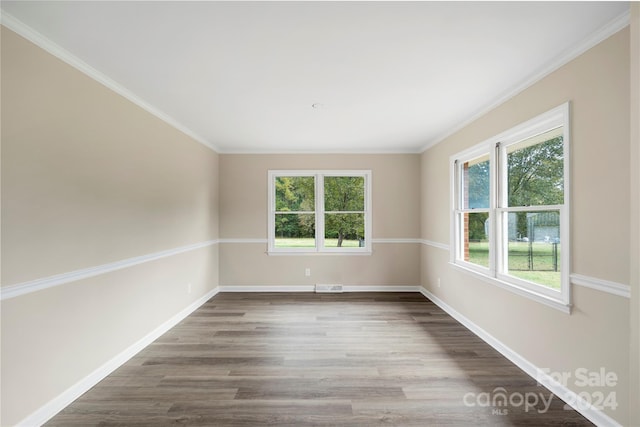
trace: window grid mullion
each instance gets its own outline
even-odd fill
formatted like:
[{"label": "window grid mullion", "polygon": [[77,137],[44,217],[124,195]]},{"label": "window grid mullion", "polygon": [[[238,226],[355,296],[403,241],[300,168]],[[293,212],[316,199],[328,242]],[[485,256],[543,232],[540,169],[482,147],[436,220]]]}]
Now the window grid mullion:
[{"label": "window grid mullion", "polygon": [[515,206],[511,207],[499,208],[498,210],[502,212],[524,212],[539,211],[558,210],[562,209],[565,205],[531,205],[529,206]]},{"label": "window grid mullion", "polygon": [[[485,213],[487,209],[468,209],[466,187],[469,183],[466,171],[466,162],[473,163],[485,153],[489,153],[490,196],[486,234],[489,240],[489,264],[492,277],[502,283],[510,284],[517,288],[530,290],[534,296],[544,295],[554,301],[566,305],[570,303],[570,254],[569,221],[570,197],[569,172],[570,164],[569,157],[570,143],[569,103],[560,106],[464,151],[456,158],[452,157],[451,179],[452,197],[452,229],[450,235],[452,240],[451,261],[455,264],[459,262],[463,269],[480,271],[474,257],[471,264],[466,259],[467,254],[465,246],[469,237],[466,225],[467,215],[474,213]],[[509,164],[511,156],[508,151],[517,150],[545,142],[544,138],[558,137],[547,133],[562,127],[560,134],[563,139],[563,166],[564,203],[553,205],[510,206],[509,187]],[[558,265],[561,271],[560,290],[554,284],[541,279],[529,279],[526,275],[518,276],[510,274],[511,269],[520,271],[520,259],[509,259],[509,252],[511,245],[512,227],[519,227],[511,217],[516,212],[520,218],[525,213],[536,213],[554,210],[559,216],[559,240],[562,244],[562,252]],[[475,233],[479,224],[475,221],[473,229]],[[519,255],[518,247],[515,247],[515,256]],[[516,156],[512,161],[520,161]],[[530,145],[513,145],[522,143]]]},{"label": "window grid mullion", "polygon": [[[349,171],[321,170],[315,171],[299,170],[273,171],[268,171],[269,185],[268,203],[269,207],[268,232],[268,254],[307,253],[338,253],[367,254],[371,253],[371,194],[371,171]],[[325,202],[324,198],[325,192],[325,177],[364,177],[364,190],[365,204],[364,209],[353,211],[333,211],[325,212]],[[364,219],[364,228],[365,244],[355,248],[350,246],[346,249],[325,245],[326,214],[352,214],[362,215]],[[280,177],[312,177],[314,186],[313,193],[315,197],[313,210],[287,211],[278,211],[276,207],[276,180]],[[313,215],[315,232],[314,237],[314,247],[277,247],[276,242],[276,220],[279,215]]]},{"label": "window grid mullion", "polygon": [[490,196],[489,200],[490,208],[489,216],[490,220],[489,225],[489,263],[490,275],[496,277],[496,272],[500,265],[499,256],[501,246],[499,241],[500,219],[496,214],[496,208],[499,204],[500,185],[499,184],[499,174],[496,167],[499,163],[499,144],[497,144],[492,151],[491,149],[489,154],[490,158],[489,167]]},{"label": "window grid mullion", "polygon": [[286,214],[315,214],[315,211],[274,211],[276,212],[272,212],[277,215]]},{"label": "window grid mullion", "polygon": [[497,142],[493,151],[494,157],[494,179],[491,181],[495,183],[494,207],[493,211],[495,230],[492,234],[494,242],[494,252],[492,256],[492,260],[494,264],[493,273],[494,277],[504,272],[508,263],[508,246],[504,239],[505,231],[508,226],[505,222],[503,214],[500,210],[505,204],[506,195],[508,191],[505,170],[506,162],[504,158],[504,150],[501,143]]},{"label": "window grid mullion", "polygon": [[315,175],[315,179],[316,213],[316,251],[320,251],[324,249],[325,246],[324,241],[324,234],[325,236],[324,227],[324,176],[321,174],[317,174]]}]

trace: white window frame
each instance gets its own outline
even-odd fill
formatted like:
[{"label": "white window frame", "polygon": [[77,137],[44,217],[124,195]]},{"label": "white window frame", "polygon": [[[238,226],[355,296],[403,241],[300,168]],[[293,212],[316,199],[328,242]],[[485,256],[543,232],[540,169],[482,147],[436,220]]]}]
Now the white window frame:
[{"label": "white window frame", "polygon": [[[570,259],[570,199],[570,105],[568,102],[557,107],[466,150],[450,157],[451,231],[450,264],[485,281],[555,308],[567,313],[571,312]],[[564,180],[564,204],[558,205],[507,207],[507,147],[561,126],[563,132]],[[561,266],[561,290],[556,290],[540,284],[514,277],[506,272],[505,261],[508,251],[507,235],[508,231],[507,216],[510,211],[541,211],[558,210],[560,215],[560,239],[562,246],[560,258]],[[464,260],[462,255],[464,242],[462,218],[465,212],[485,212],[489,212],[489,267],[487,268]],[[464,163],[488,154],[490,163],[490,182],[489,209],[464,209],[464,193],[462,178],[462,167]]]},{"label": "white window frame", "polygon": [[[307,255],[317,254],[368,255],[372,254],[372,219],[371,170],[268,170],[268,255],[294,255],[298,254]],[[345,177],[347,176],[356,177],[363,177],[365,189],[364,200],[365,239],[363,247],[325,247],[325,233],[324,222],[325,213],[324,204],[324,177]],[[315,211],[302,213],[315,213],[315,248],[297,248],[275,247],[275,227],[276,205],[275,200],[276,178],[281,176],[304,177],[314,177],[315,193]]]}]

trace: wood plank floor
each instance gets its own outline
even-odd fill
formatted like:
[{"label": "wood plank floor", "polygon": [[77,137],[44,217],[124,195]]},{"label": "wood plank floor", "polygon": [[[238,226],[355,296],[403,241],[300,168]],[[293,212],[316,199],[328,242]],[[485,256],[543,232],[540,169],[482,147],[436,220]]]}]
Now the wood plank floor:
[{"label": "wood plank floor", "polygon": [[[216,296],[53,418],[47,426],[160,426],[164,425],[235,426],[266,425],[287,426],[310,425],[339,426],[526,425],[530,426],[555,425],[572,426],[593,425],[576,412],[564,409],[564,403],[420,294],[414,293],[348,293],[342,294],[224,293]],[[511,398],[513,404],[491,406],[491,402],[501,391]],[[528,400],[530,407],[520,404],[522,399]],[[551,401],[547,410],[542,400]]]}]

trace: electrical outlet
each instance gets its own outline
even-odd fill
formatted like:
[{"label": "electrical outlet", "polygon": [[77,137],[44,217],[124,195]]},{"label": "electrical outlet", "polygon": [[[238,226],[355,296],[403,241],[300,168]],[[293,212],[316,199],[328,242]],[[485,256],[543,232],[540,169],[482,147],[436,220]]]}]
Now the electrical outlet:
[{"label": "electrical outlet", "polygon": [[441,286],[441,280],[439,276],[437,279],[437,287],[440,288]]},{"label": "electrical outlet", "polygon": [[187,285],[187,293],[190,294],[191,294],[192,290],[192,285],[193,284],[189,283]]},{"label": "electrical outlet", "polygon": [[306,268],[305,271],[305,275],[306,277],[310,277],[311,275],[311,270],[310,268]]}]

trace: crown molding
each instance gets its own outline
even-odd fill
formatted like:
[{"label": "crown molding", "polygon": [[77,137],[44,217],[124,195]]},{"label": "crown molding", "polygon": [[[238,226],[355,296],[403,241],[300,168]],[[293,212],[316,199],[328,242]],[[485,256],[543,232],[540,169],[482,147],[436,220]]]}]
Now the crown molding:
[{"label": "crown molding", "polygon": [[562,53],[535,72],[531,76],[504,93],[493,101],[478,110],[465,120],[439,136],[434,138],[419,150],[421,153],[438,144],[478,119],[506,102],[579,56],[629,25],[630,21],[630,12],[629,10],[613,19],[582,41]]},{"label": "crown molding", "polygon": [[7,28],[11,30],[89,77],[128,100],[134,104],[215,152],[220,152],[219,148],[203,137],[194,132],[175,119],[144,100],[128,89],[101,72],[94,68],[54,42],[5,11],[0,8],[0,23]]},{"label": "crown molding", "polygon": [[414,148],[382,149],[361,149],[339,150],[332,149],[324,150],[266,150],[248,149],[244,150],[240,149],[220,149],[217,153],[227,155],[388,155],[417,154],[421,154],[423,150],[419,147]]}]

